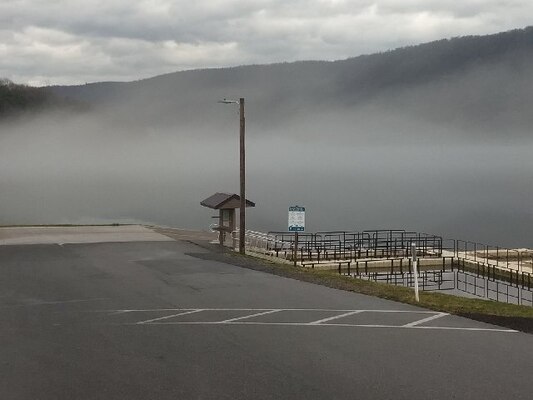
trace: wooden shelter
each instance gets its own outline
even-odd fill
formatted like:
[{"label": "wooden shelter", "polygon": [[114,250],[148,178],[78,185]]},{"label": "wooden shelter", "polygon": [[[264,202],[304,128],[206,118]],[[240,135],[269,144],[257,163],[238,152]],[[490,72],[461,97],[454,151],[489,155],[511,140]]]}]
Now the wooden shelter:
[{"label": "wooden shelter", "polygon": [[[200,202],[201,205],[208,208],[219,210],[218,221],[218,225],[213,229],[219,232],[219,242],[222,246],[225,243],[227,234],[235,231],[236,223],[236,215],[235,210],[240,208],[240,198],[239,194],[218,192]],[[246,207],[255,207],[255,203],[247,199],[246,200]],[[235,247],[235,243],[233,243],[233,247]]]}]

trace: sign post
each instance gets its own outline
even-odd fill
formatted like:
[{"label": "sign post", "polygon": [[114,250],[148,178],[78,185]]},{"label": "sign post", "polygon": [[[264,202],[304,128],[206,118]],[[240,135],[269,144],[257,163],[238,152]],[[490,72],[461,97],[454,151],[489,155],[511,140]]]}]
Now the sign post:
[{"label": "sign post", "polygon": [[305,207],[297,206],[290,206],[288,213],[288,230],[291,232],[295,232],[295,236],[293,252],[293,256],[294,266],[296,266],[297,253],[298,249],[298,233],[305,231]]}]

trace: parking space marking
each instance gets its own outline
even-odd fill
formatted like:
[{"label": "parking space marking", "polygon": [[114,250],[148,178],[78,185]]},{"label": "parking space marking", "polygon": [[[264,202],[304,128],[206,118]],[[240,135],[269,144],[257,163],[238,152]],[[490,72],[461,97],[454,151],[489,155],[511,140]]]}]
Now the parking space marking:
[{"label": "parking space marking", "polygon": [[196,309],[194,310],[188,311],[176,314],[161,317],[147,320],[138,322],[135,324],[147,324],[175,317],[197,313],[205,310],[201,309]]},{"label": "parking space marking", "polygon": [[234,318],[218,322],[219,323],[228,323],[237,321],[249,318],[265,315],[275,313],[281,311],[281,309],[273,309],[275,310],[271,310],[253,314]]},{"label": "parking space marking", "polygon": [[[358,310],[352,309],[336,309],[314,308],[280,308],[281,311],[313,311],[336,312],[348,312],[355,311],[381,313],[405,313],[428,314],[436,314],[436,311],[422,310],[398,310],[376,309],[362,309]],[[158,309],[121,309],[99,310],[95,312],[104,312],[108,313],[115,312],[150,312],[173,311],[186,311],[199,310],[199,308],[162,308]],[[202,311],[266,311],[273,310],[276,308],[201,308]]]},{"label": "parking space marking", "polygon": [[405,327],[414,327],[423,323],[431,321],[449,315],[448,313],[440,313],[426,318],[403,325]]},{"label": "parking space marking", "polygon": [[118,311],[113,311],[109,314],[112,315],[116,315],[125,314],[133,311],[129,310],[120,310]]},{"label": "parking space marking", "polygon": [[356,311],[347,312],[343,314],[338,315],[327,318],[322,319],[315,321],[309,323],[309,325],[316,325],[331,321],[337,319],[345,317],[352,315],[358,314],[363,312],[365,311],[359,310],[354,310]]},{"label": "parking space marking", "polygon": [[[318,326],[372,328],[441,330],[491,332],[512,333],[519,332],[513,329],[469,326],[467,319],[464,326],[428,326],[423,324],[451,315],[447,313],[423,310],[370,310],[363,309],[355,310],[343,310],[316,308],[317,309],[295,308],[280,309],[274,308],[167,308],[165,309],[138,309],[104,310],[98,311],[107,313],[109,317],[122,314],[132,315],[133,319],[141,313],[151,313],[171,312],[171,314],[141,321],[126,322],[122,325],[152,325],[156,326],[167,325],[245,325],[268,326]],[[291,322],[292,317],[287,321],[261,321],[260,317],[283,312],[303,312],[307,313],[311,312],[322,313],[337,313],[330,316],[309,322]],[[370,318],[370,322],[374,322],[371,314],[392,314],[390,318],[386,317],[383,324],[369,323],[361,323],[366,319]],[[179,320],[179,316],[198,314],[198,320]],[[354,323],[350,323],[349,317],[364,314],[362,322],[356,317]],[[227,312],[240,312],[247,314],[228,317]],[[396,325],[391,323],[398,322],[399,313],[404,315],[402,323]],[[405,316],[412,316],[415,321],[405,323]],[[247,319],[259,317],[259,321],[251,321]],[[420,319],[421,315],[426,315],[425,318]],[[177,319],[169,321],[172,317]],[[398,317],[392,317],[395,313]],[[349,320],[343,321],[344,317]]]},{"label": "parking space marking", "polygon": [[327,323],[317,324],[294,322],[255,322],[241,321],[225,323],[214,321],[205,322],[199,321],[189,321],[185,322],[179,321],[177,322],[160,322],[150,323],[146,325],[252,325],[275,326],[309,326],[340,327],[376,328],[409,329],[438,330],[479,331],[509,333],[519,333],[515,330],[502,328],[484,328],[462,327],[418,326],[387,325],[369,324],[331,324]]}]

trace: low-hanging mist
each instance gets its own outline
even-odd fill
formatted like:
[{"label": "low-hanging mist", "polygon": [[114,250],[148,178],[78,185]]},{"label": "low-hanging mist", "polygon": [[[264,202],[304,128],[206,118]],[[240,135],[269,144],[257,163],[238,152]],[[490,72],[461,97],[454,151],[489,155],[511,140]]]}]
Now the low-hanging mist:
[{"label": "low-hanging mist", "polygon": [[[498,51],[481,44],[501,37],[466,38],[334,63],[300,63],[185,72],[126,84],[102,84],[53,89],[57,93],[93,103],[92,110],[74,114],[55,111],[0,124],[0,224],[142,222],[186,228],[207,229],[213,212],[200,206],[199,201],[217,191],[238,191],[238,108],[216,103],[220,97],[246,97],[247,137],[247,197],[258,204],[248,212],[248,227],[262,231],[286,229],[288,205],[306,205],[307,230],[409,229],[508,246],[531,246],[533,211],[529,200],[533,194],[533,169],[530,104],[533,99],[531,74],[533,63],[530,29],[502,37],[520,45],[504,46]],[[469,44],[479,51],[473,60],[464,50]],[[443,65],[431,57],[448,61]]]}]

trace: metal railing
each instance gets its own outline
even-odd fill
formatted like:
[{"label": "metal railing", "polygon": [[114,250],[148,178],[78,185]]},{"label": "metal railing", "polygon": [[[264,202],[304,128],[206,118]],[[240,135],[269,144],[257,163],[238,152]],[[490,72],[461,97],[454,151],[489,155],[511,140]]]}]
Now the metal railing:
[{"label": "metal railing", "polygon": [[455,240],[455,247],[453,250],[456,258],[477,263],[481,263],[488,266],[494,266],[500,269],[507,269],[522,272],[533,272],[533,251],[528,249],[521,250],[519,249],[511,249],[468,241],[460,240]]},{"label": "metal railing", "polygon": [[[444,271],[439,270],[435,271],[420,271],[418,275],[419,289],[423,291],[452,290],[456,288],[454,273],[450,271]],[[415,283],[413,272],[398,273],[380,272],[372,272],[359,274],[356,278],[400,286],[414,287]]]},{"label": "metal railing", "polygon": [[[533,251],[526,249],[510,249],[468,241],[443,238],[439,236],[411,231],[391,230],[339,231],[323,231],[312,233],[301,233],[272,231],[267,233],[246,230],[246,241],[249,248],[272,256],[285,258],[299,265],[315,267],[322,264],[337,268],[339,272],[381,281],[404,281],[406,274],[412,274],[410,255],[411,244],[414,243],[417,249],[417,257],[421,259],[421,274],[431,274],[455,271],[456,277],[455,289],[476,295],[479,291],[483,290],[486,298],[497,300],[503,298],[518,304],[533,304]],[[483,289],[473,288],[470,276],[484,280]],[[238,233],[234,231],[233,236],[237,237]],[[517,292],[514,288],[521,288]]]},{"label": "metal railing", "polygon": [[284,256],[297,257],[297,262],[304,262],[308,260],[329,260],[336,261],[340,259],[380,258],[389,257],[406,257],[409,253],[412,242],[416,245],[419,257],[441,257],[443,249],[443,239],[438,236],[402,230],[374,230],[361,232],[339,231],[324,231],[313,233],[274,232],[267,232],[272,242],[269,248],[277,255],[282,251]]}]

